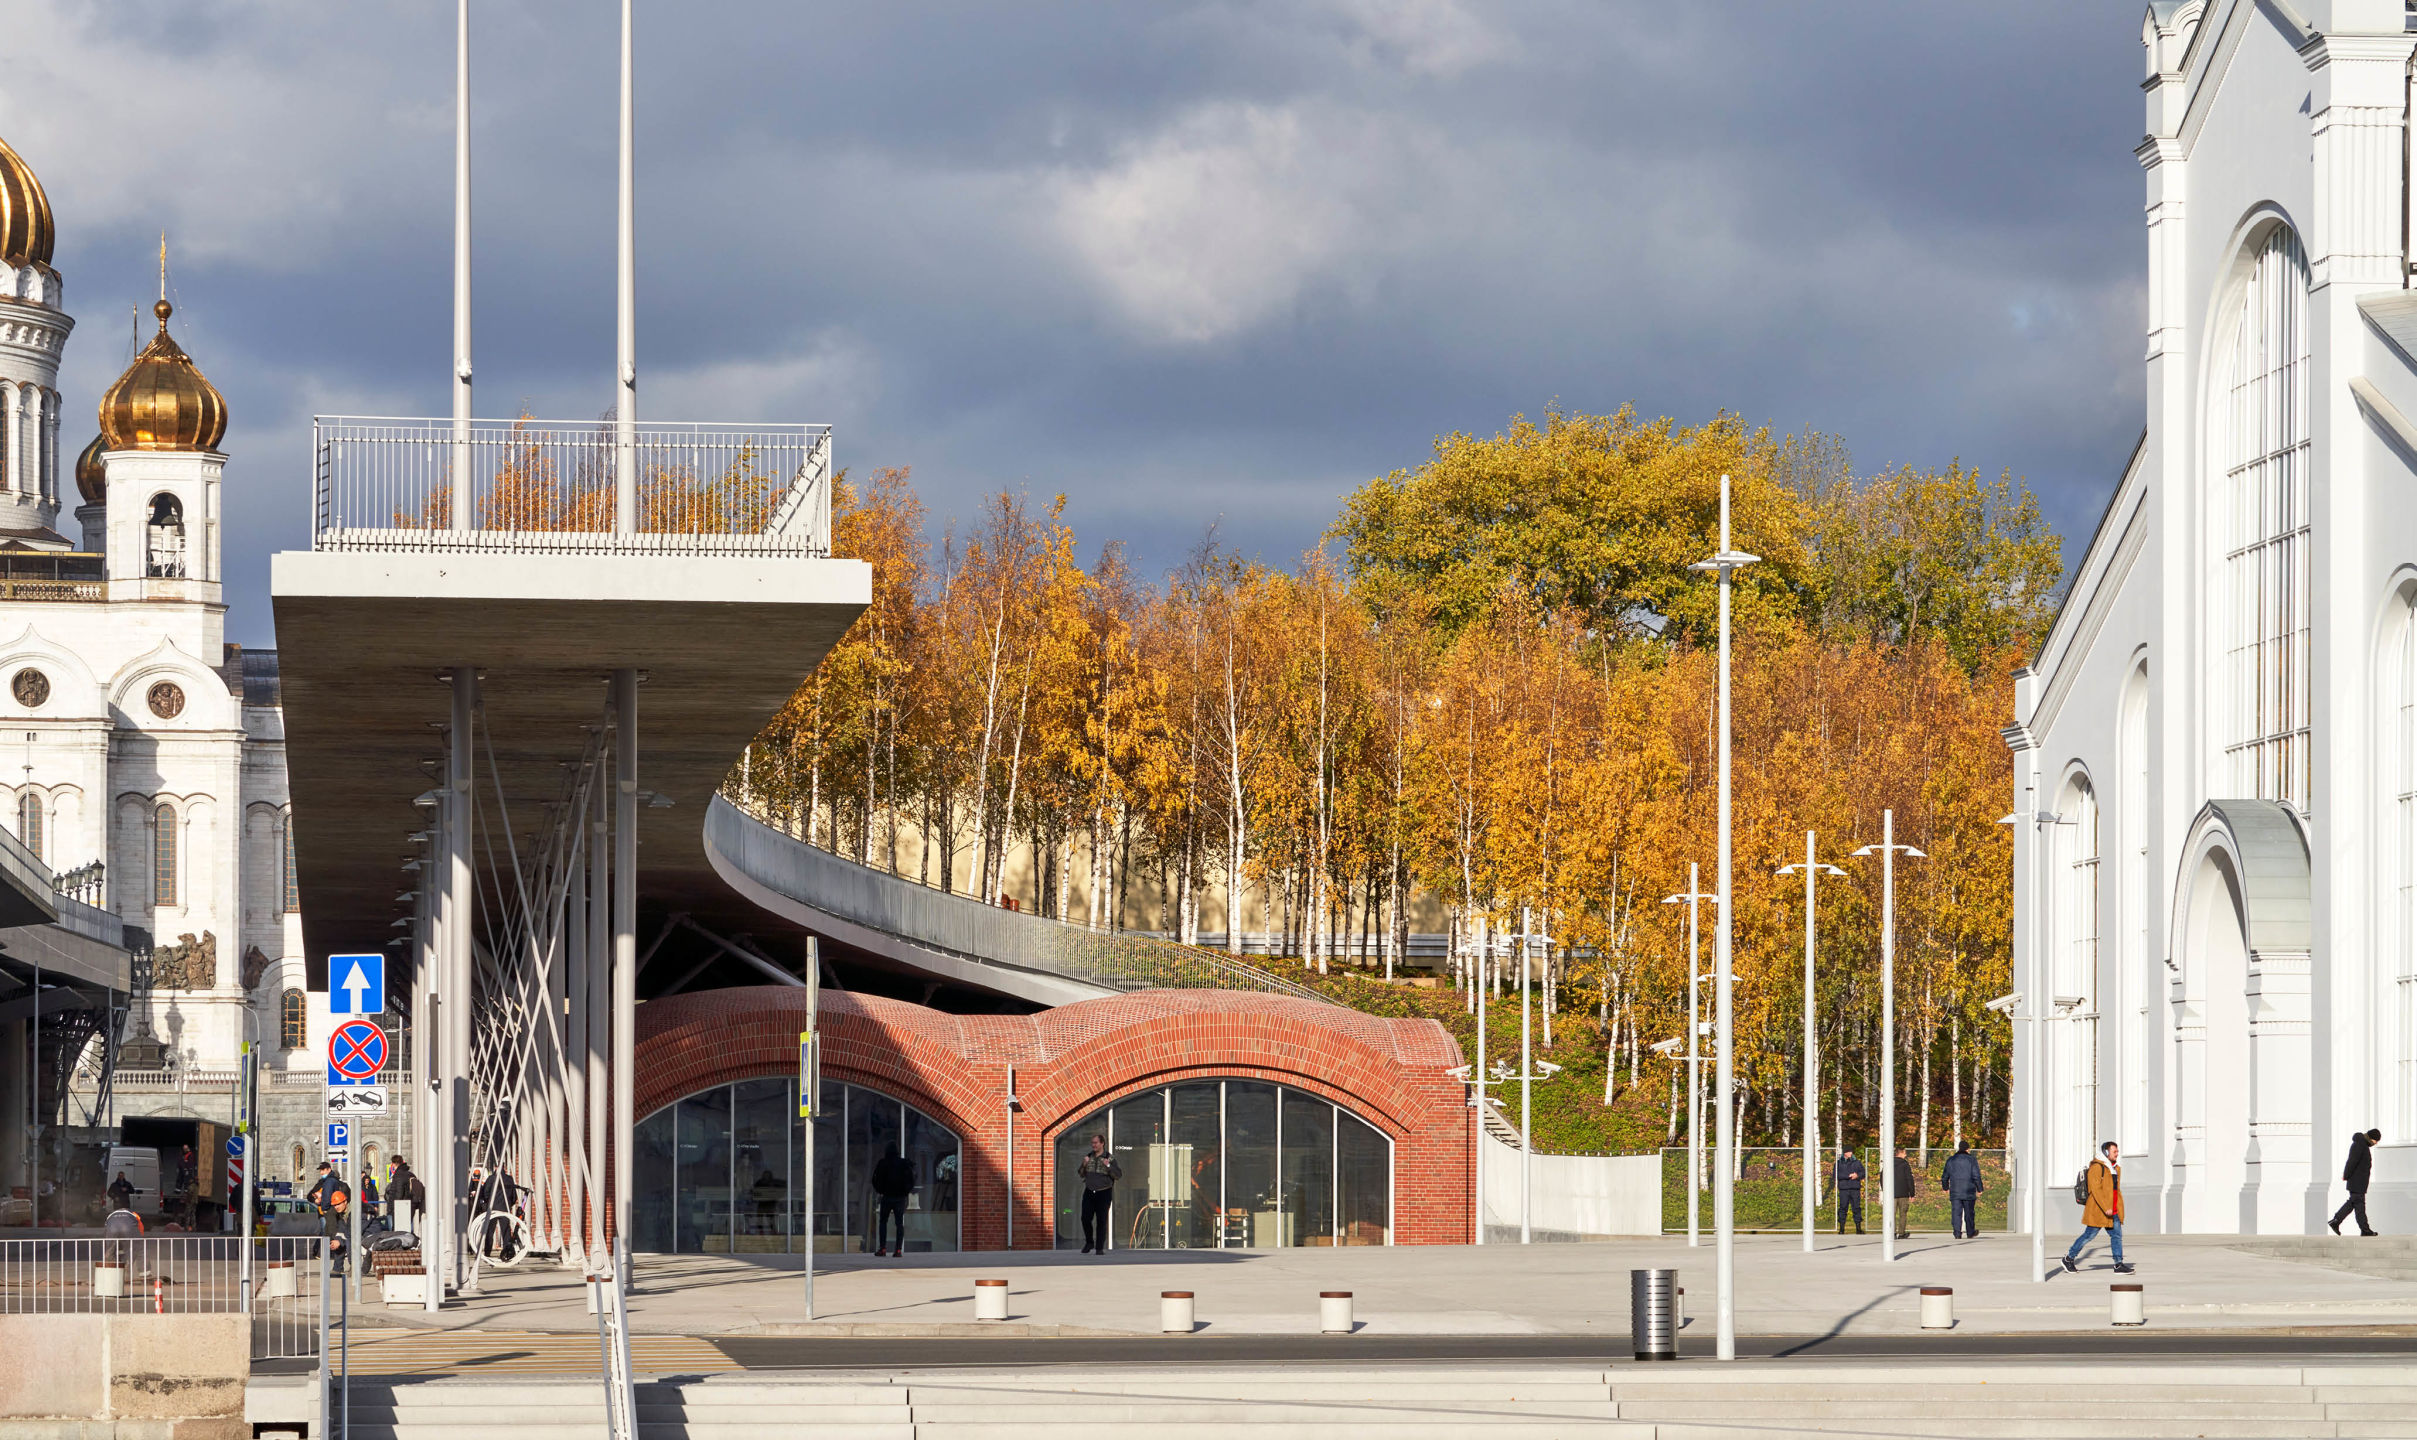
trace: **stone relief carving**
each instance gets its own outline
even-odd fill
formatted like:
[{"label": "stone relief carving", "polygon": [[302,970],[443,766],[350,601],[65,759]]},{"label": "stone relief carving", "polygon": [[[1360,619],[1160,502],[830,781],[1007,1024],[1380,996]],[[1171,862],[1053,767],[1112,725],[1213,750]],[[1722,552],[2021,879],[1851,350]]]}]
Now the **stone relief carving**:
[{"label": "stone relief carving", "polygon": [[216,982],[216,944],[214,932],[204,931],[198,940],[189,932],[181,935],[176,943],[155,949],[153,959],[154,984],[160,989],[213,989]]},{"label": "stone relief carving", "polygon": [[247,992],[255,990],[272,962],[256,945],[246,949],[241,970],[241,985]]}]

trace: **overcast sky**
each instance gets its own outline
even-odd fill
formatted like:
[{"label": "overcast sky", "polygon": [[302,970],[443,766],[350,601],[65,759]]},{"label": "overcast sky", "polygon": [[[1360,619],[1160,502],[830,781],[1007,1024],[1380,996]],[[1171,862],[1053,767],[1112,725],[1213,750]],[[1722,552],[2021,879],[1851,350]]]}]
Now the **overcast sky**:
[{"label": "overcast sky", "polygon": [[[1281,563],[1315,541],[1341,495],[1371,476],[1421,462],[1441,432],[1495,432],[1513,412],[1634,407],[1694,424],[1724,407],[1779,429],[1838,433],[1862,469],[1963,460],[2027,478],[2077,551],[2142,423],[2138,4],[1457,3],[1453,0],[1284,0],[1186,5],[639,4],[638,57],[640,414],[650,417],[831,421],[846,466],[908,465],[941,521],[1001,486],[1065,494],[1084,539],[1122,538],[1147,570],[1173,565],[1212,522],[1235,545]],[[267,555],[306,544],[311,415],[444,413],[450,317],[453,5],[272,0],[1,0],[0,133],[38,170],[54,203],[70,313],[70,450],[129,351],[128,309],[151,300],[157,232],[168,231],[179,337],[230,401],[227,562],[231,639],[268,644]],[[612,403],[616,7],[565,0],[472,0],[478,410],[592,418]]]}]

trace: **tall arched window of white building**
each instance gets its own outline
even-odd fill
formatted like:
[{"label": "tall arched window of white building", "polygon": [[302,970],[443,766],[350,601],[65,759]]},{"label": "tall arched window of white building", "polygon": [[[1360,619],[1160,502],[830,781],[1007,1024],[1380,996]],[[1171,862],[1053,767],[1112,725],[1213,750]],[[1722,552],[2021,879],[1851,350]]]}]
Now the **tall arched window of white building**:
[{"label": "tall arched window of white building", "polygon": [[2381,910],[2377,927],[2392,978],[2389,1029],[2392,1094],[2383,1110],[2395,1142],[2417,1137],[2417,585],[2407,585],[2395,592],[2386,616],[2379,673],[2383,703],[2378,720],[2379,752],[2375,771],[2385,808],[2374,892]]},{"label": "tall arched window of white building", "polygon": [[21,793],[18,804],[17,833],[19,839],[36,860],[45,860],[43,813],[42,797],[29,787]]},{"label": "tall arched window of white building", "polygon": [[2153,906],[2147,838],[2149,764],[2147,739],[2148,673],[2145,663],[2136,666],[2126,683],[2119,709],[2120,776],[2115,823],[2120,871],[2118,899],[2119,948],[2113,1033],[2118,1037],[2115,1063],[2118,1140],[2128,1150],[2147,1147],[2147,1079],[2150,1057],[2157,1053],[2149,1012],[2154,993],[2150,926]]},{"label": "tall arched window of white building", "polygon": [[2051,1020],[2047,1026],[2052,1105],[2051,1156],[2078,1169],[2095,1145],[2097,1052],[2096,1004],[2099,937],[2099,818],[2095,795],[2087,776],[2075,775],[2068,783],[2057,810],[2064,823],[2053,828],[2060,841],[2058,942],[2051,966]]},{"label": "tall arched window of white building", "polygon": [[175,906],[178,902],[178,817],[172,804],[160,803],[154,809],[152,818],[153,906]]},{"label": "tall arched window of white building", "polygon": [[2306,810],[2309,766],[2309,476],[2307,272],[2301,249],[2287,226],[2269,229],[2247,269],[2220,347],[2220,414],[2215,433],[2225,467],[2216,505],[2224,564],[2223,605],[2230,726],[2225,740],[2234,790],[2239,796],[2280,800]]}]

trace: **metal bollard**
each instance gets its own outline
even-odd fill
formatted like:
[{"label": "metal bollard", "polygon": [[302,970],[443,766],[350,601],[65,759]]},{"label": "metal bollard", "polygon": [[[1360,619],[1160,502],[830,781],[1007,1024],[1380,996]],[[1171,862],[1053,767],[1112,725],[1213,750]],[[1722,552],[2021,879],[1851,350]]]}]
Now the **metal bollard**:
[{"label": "metal bollard", "polygon": [[1683,1286],[1674,1288],[1674,1322],[1676,1329],[1683,1330],[1687,1323],[1686,1292]]},{"label": "metal bollard", "polygon": [[1008,1317],[1008,1282],[1004,1279],[982,1279],[975,1282],[975,1320],[980,1321],[1005,1321]]},{"label": "metal bollard", "polygon": [[2110,1284],[2111,1324],[2118,1326],[2135,1327],[2146,1325],[2144,1287],[2141,1283]]},{"label": "metal bollard", "polygon": [[1633,1269],[1631,1273],[1633,1350],[1636,1360],[1675,1360],[1675,1278],[1678,1271],[1671,1269]]},{"label": "metal bollard", "polygon": [[267,1261],[263,1293],[263,1298],[298,1298],[298,1289],[294,1261]]},{"label": "metal bollard", "polygon": [[1351,1333],[1353,1329],[1353,1292],[1320,1292],[1320,1321],[1322,1333]]},{"label": "metal bollard", "polygon": [[1191,1333],[1194,1328],[1194,1294],[1188,1291],[1168,1291],[1161,1294],[1161,1333]]},{"label": "metal bollard", "polygon": [[123,1262],[105,1262],[95,1265],[93,1273],[93,1295],[97,1298],[124,1298],[127,1270]]},{"label": "metal bollard", "polygon": [[1954,1325],[1952,1289],[1947,1287],[1922,1287],[1920,1291],[1920,1327],[1926,1329],[1952,1329]]}]

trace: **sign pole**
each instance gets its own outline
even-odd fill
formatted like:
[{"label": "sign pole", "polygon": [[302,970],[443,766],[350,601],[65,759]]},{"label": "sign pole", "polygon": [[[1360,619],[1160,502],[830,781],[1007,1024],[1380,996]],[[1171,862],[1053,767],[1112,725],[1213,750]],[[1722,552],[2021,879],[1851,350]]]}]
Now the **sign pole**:
[{"label": "sign pole", "polygon": [[251,1042],[246,1041],[242,1047],[236,1084],[238,1099],[237,1143],[242,1147],[241,1160],[243,1177],[240,1217],[239,1281],[248,1311],[252,1292],[252,1234],[255,1209],[254,1193],[258,1180],[256,1160],[250,1153],[251,1112],[254,1102],[253,1086],[254,1064]]},{"label": "sign pole", "polygon": [[807,940],[807,1030],[800,1037],[799,1107],[804,1130],[803,1217],[804,1243],[802,1266],[804,1277],[805,1319],[815,1319],[814,1281],[815,1271],[815,1145],[819,1094],[818,1017],[819,987],[818,939],[810,935]]}]

